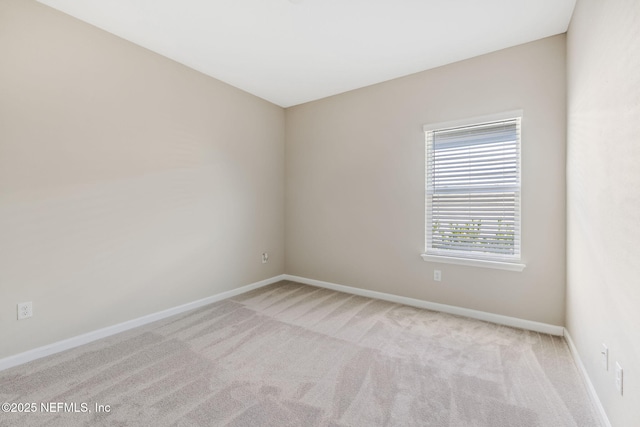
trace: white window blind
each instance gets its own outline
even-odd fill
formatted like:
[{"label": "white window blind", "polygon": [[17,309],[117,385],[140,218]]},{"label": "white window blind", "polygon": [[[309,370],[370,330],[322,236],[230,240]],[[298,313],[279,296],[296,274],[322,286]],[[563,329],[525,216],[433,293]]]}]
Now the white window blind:
[{"label": "white window blind", "polygon": [[426,254],[440,256],[514,262],[520,260],[520,118],[516,117],[477,124],[438,129],[426,130]]}]

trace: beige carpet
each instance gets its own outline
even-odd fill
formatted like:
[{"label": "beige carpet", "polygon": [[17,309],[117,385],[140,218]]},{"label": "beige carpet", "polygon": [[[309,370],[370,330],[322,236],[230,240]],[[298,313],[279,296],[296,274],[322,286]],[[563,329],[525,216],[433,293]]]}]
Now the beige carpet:
[{"label": "beige carpet", "polygon": [[[0,426],[144,425],[314,426],[575,426],[601,426],[563,338],[546,335],[289,282],[282,282],[0,373],[0,402],[37,403],[36,413],[0,413]],[[63,411],[58,402],[77,412],[42,413],[42,402]],[[95,412],[96,405],[110,405],[110,412]]]}]

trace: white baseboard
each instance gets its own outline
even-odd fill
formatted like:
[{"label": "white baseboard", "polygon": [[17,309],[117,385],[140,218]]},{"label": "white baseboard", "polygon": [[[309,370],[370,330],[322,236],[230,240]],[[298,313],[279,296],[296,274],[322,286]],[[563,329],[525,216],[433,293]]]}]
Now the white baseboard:
[{"label": "white baseboard", "polygon": [[564,335],[564,327],[552,325],[469,309],[389,294],[341,285],[287,274],[278,276],[188,303],[135,319],[87,333],[4,358],[0,360],[0,371],[60,352],[143,325],[194,309],[231,297],[283,280],[288,280],[357,295],[458,315],[504,325],[560,336]]},{"label": "white baseboard", "polygon": [[501,315],[454,306],[436,303],[412,298],[347,286],[296,276],[285,274],[283,279],[357,295],[384,300],[445,313],[453,314],[503,325],[559,336],[563,336],[564,331],[564,327],[538,322],[532,321]]},{"label": "white baseboard", "polygon": [[605,426],[612,427],[609,420],[569,333],[564,327],[448,305],[358,288],[286,274],[283,274],[202,299],[171,308],[118,324],[87,333],[11,356],[0,359],[0,371],[85,344],[159,320],[197,308],[284,280],[292,281],[342,292],[428,309],[533,331],[559,336],[564,336],[577,367],[584,380],[591,398],[595,405]]},{"label": "white baseboard", "polygon": [[595,405],[605,426],[606,427],[612,427],[600,400],[592,383],[575,345],[568,330],[564,327],[564,336],[577,367],[586,385],[591,398]]},{"label": "white baseboard", "polygon": [[4,358],[0,360],[0,371],[85,344],[159,320],[197,308],[284,280],[288,280],[333,290],[427,309],[471,318],[523,329],[565,337],[578,369],[584,380],[590,395],[606,427],[611,427],[609,420],[569,333],[564,327],[448,305],[358,288],[287,274],[283,274],[202,299],[171,308],[118,324],[87,333]]},{"label": "white baseboard", "polygon": [[195,301],[144,316],[128,321],[83,334],[1,359],[0,360],[0,371],[16,366],[50,355],[64,351],[85,344],[159,320],[194,309],[225,299],[286,279],[283,274],[272,278],[257,282]]}]

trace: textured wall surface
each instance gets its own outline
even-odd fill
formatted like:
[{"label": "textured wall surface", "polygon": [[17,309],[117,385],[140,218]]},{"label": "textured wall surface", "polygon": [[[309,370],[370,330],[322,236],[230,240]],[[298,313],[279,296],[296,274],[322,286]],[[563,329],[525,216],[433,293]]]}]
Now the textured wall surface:
[{"label": "textured wall surface", "polygon": [[[640,107],[640,2],[633,0],[600,1],[596,0],[579,0],[569,29],[567,42],[568,91],[567,248],[567,326],[613,426],[636,426],[640,419]],[[624,396],[615,389],[615,362],[619,361],[624,370]],[[602,342],[609,347],[609,370],[602,369],[600,353]]]},{"label": "textured wall surface", "polygon": [[[284,111],[279,107],[196,72],[33,1],[5,0],[0,2],[0,332],[0,358],[284,273]],[[16,321],[16,303],[33,300],[34,317]],[[269,264],[261,264],[261,252],[270,252]]]},{"label": "textured wall surface", "polygon": [[[460,62],[288,109],[286,115],[286,270],[289,274],[557,325],[564,325],[565,267],[565,156],[566,140],[565,35],[560,35]],[[523,109],[522,135],[522,251],[526,269],[521,273],[482,268],[424,262],[420,256],[424,249],[424,140],[423,125],[499,113],[517,109]],[[433,282],[433,269],[442,269],[442,282]]]}]

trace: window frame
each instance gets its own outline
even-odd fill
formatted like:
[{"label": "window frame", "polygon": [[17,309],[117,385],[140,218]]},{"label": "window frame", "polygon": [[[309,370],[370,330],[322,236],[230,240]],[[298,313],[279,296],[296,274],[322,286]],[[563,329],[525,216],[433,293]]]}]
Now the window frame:
[{"label": "window frame", "polygon": [[[522,219],[521,212],[522,190],[522,134],[523,110],[514,110],[495,114],[475,117],[459,120],[428,124],[423,125],[425,150],[425,210],[424,251],[421,255],[424,261],[480,267],[490,268],[521,272],[526,266],[522,261]],[[518,143],[518,157],[517,161],[518,169],[518,196],[520,203],[516,206],[518,216],[517,233],[519,240],[519,250],[516,256],[500,256],[469,251],[468,253],[444,249],[435,251],[428,247],[428,238],[429,230],[433,227],[433,223],[428,223],[429,209],[428,180],[431,169],[429,162],[429,139],[428,134],[444,130],[465,127],[481,126],[488,123],[514,119],[520,119],[520,131]]]}]

